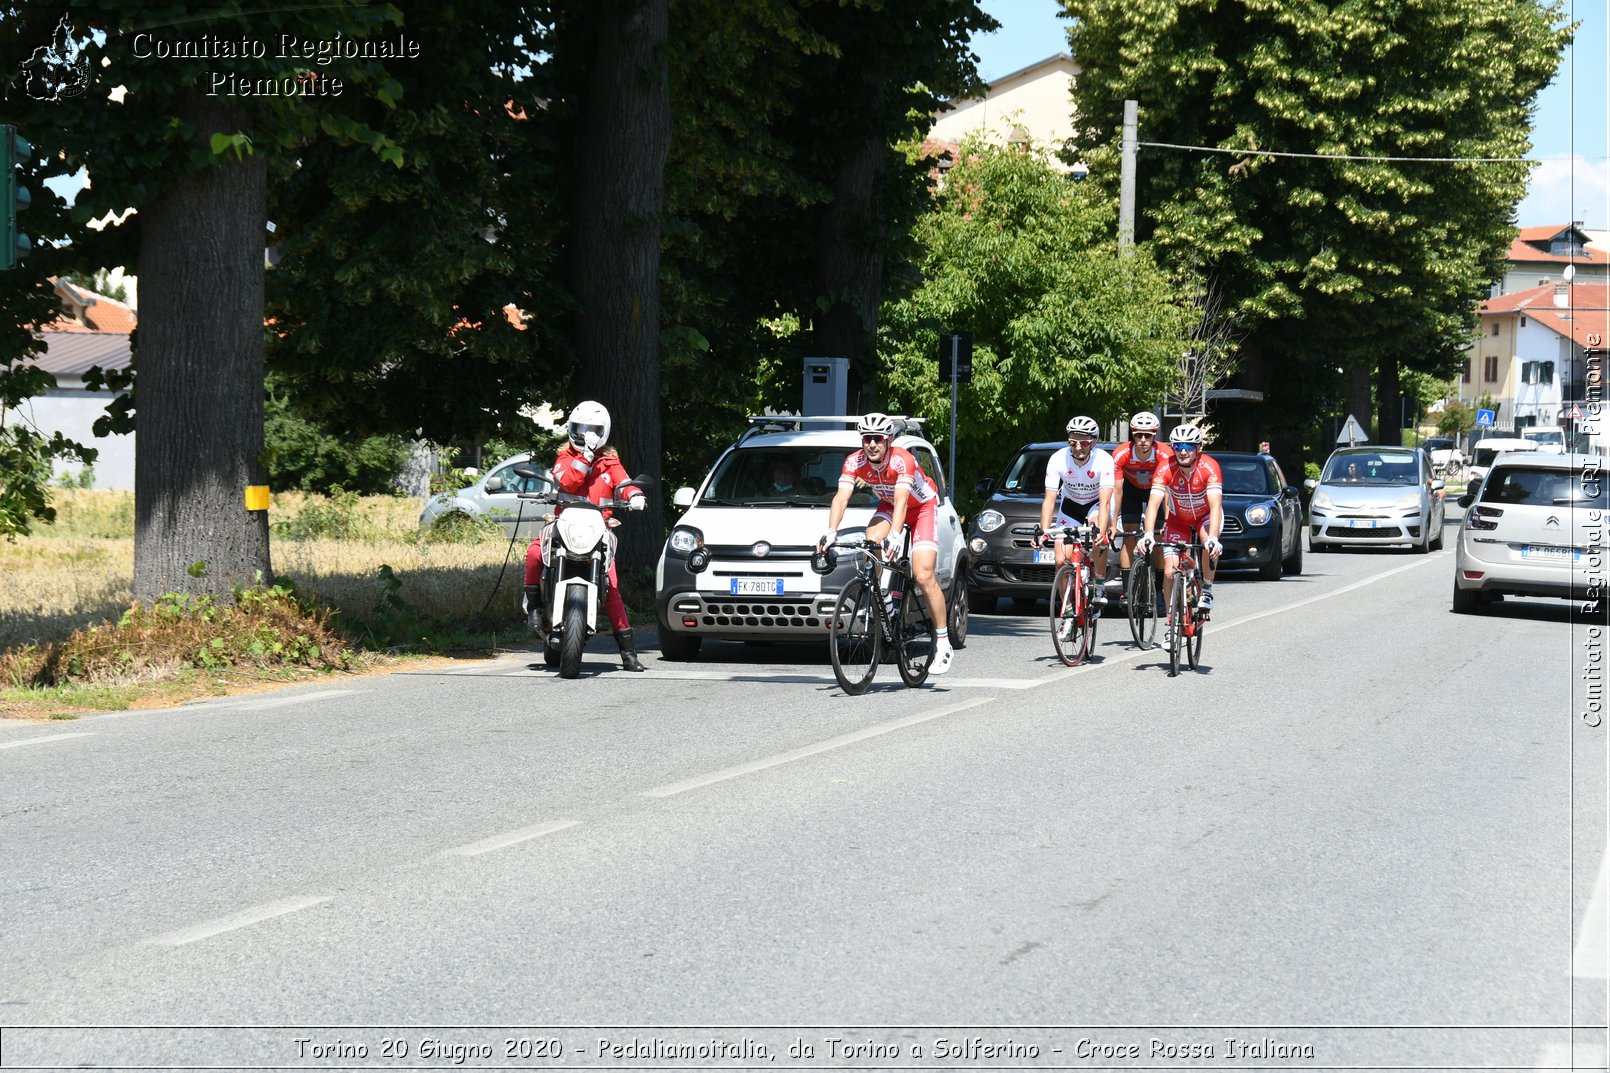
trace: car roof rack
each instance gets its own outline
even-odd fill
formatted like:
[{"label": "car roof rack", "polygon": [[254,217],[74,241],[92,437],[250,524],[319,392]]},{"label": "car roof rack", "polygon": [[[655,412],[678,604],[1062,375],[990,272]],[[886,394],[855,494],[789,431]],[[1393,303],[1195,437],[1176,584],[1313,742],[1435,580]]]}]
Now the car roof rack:
[{"label": "car roof rack", "polygon": [[[819,415],[805,416],[786,414],[771,415],[752,415],[747,418],[748,427],[743,438],[769,431],[806,431],[814,429],[853,429],[859,424],[862,415]],[[896,435],[908,433],[920,434],[927,418],[898,415],[888,415],[897,425]]]}]

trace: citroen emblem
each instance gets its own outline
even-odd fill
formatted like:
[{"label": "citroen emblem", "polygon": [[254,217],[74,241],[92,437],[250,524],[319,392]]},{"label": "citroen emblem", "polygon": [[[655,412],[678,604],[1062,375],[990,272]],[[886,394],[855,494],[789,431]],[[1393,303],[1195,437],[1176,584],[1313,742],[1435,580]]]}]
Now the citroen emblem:
[{"label": "citroen emblem", "polygon": [[1556,516],[1549,516],[1546,520],[1546,528],[1557,529],[1560,527],[1560,519]]},{"label": "citroen emblem", "polygon": [[771,545],[765,541],[761,541],[752,546],[752,554],[757,558],[761,558],[765,557],[770,553]]}]

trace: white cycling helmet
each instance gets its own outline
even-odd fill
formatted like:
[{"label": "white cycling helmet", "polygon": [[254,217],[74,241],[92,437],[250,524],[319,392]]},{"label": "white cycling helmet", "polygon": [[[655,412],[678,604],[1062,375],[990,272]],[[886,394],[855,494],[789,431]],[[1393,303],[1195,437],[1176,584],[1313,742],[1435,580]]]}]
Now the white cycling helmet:
[{"label": "white cycling helmet", "polygon": [[1200,448],[1204,441],[1204,434],[1202,429],[1195,425],[1181,425],[1173,430],[1170,435],[1170,443],[1188,445]]},{"label": "white cycling helmet", "polygon": [[1160,429],[1160,419],[1154,414],[1148,411],[1141,411],[1133,415],[1130,420],[1130,427],[1132,432],[1155,433]]},{"label": "white cycling helmet", "polygon": [[[593,401],[585,401],[578,404],[571,412],[567,420],[567,434],[570,441],[576,448],[587,448],[596,450],[608,441],[611,429],[611,420],[608,410],[600,403]],[[589,432],[595,438],[592,443],[586,442]]]},{"label": "white cycling helmet", "polygon": [[1099,438],[1099,426],[1095,420],[1087,416],[1076,416],[1068,422],[1066,428],[1069,436],[1077,435],[1093,439]]},{"label": "white cycling helmet", "polygon": [[896,429],[894,420],[887,415],[873,411],[863,416],[858,423],[857,430],[859,435],[866,435],[892,437],[895,433]]}]

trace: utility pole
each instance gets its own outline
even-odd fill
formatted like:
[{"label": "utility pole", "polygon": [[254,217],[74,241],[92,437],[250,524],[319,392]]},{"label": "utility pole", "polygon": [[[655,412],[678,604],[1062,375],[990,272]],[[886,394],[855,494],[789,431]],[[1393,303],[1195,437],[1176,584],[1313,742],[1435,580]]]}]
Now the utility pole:
[{"label": "utility pole", "polygon": [[1118,247],[1120,256],[1126,256],[1132,252],[1134,241],[1136,196],[1135,179],[1138,133],[1138,101],[1127,99],[1124,103],[1124,112],[1121,153],[1121,175],[1118,232]]}]

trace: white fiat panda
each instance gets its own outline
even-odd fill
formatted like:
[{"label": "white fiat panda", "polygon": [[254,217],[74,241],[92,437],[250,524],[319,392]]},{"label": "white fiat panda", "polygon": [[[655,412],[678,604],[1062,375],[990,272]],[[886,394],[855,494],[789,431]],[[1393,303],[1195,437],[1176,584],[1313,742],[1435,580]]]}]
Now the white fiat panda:
[{"label": "white fiat panda", "polygon": [[[826,577],[813,573],[810,561],[818,538],[824,532],[845,456],[860,447],[856,416],[792,417],[752,417],[743,436],[723,453],[699,488],[679,488],[673,502],[685,511],[670,534],[656,570],[656,604],[661,654],[671,660],[695,660],[705,638],[748,641],[824,639],[834,599],[854,572],[854,557],[842,555],[834,572]],[[965,644],[968,613],[962,558],[964,551],[962,528],[934,446],[921,436],[921,419],[897,417],[895,445],[909,451],[941,492],[936,530],[940,547],[935,576],[945,594],[952,644]],[[865,490],[854,494],[838,530],[842,539],[853,539],[871,518],[876,498]]]}]

